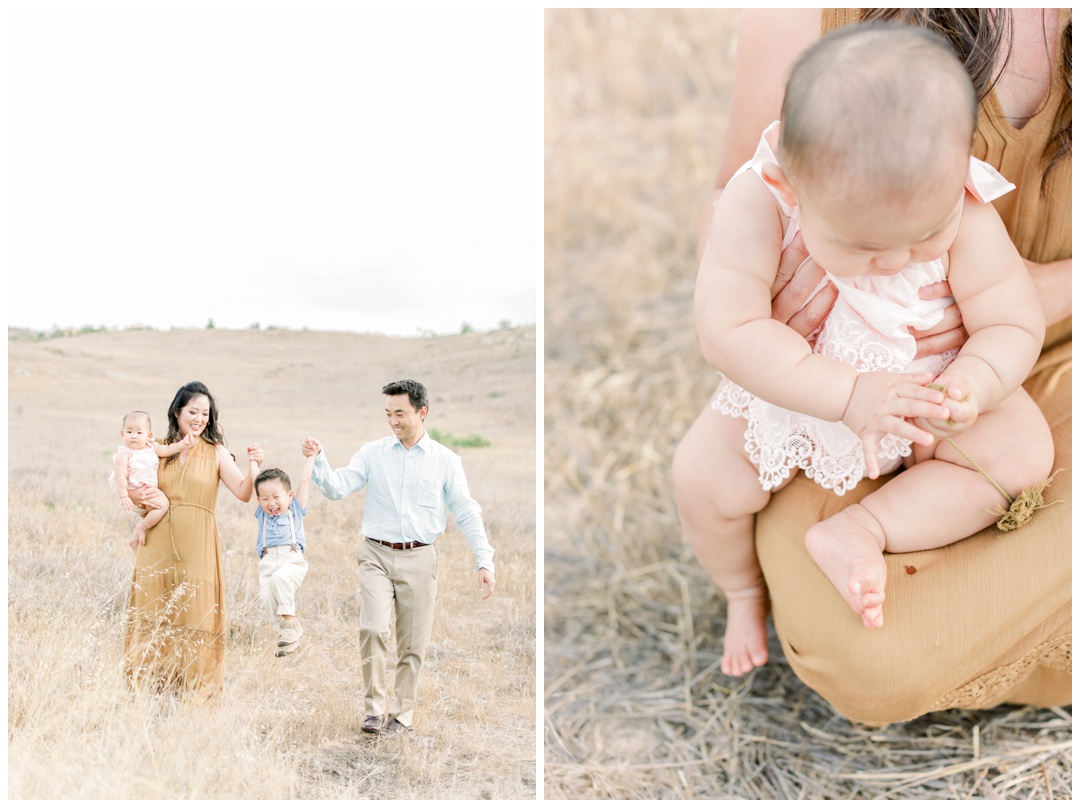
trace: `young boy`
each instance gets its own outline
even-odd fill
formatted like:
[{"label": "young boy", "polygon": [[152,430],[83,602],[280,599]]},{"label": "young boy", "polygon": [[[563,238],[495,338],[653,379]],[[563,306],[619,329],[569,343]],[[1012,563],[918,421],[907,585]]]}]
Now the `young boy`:
[{"label": "young boy", "polygon": [[259,558],[260,599],[279,638],[276,656],[283,657],[298,649],[303,630],[296,618],[295,594],[307,574],[308,564],[304,556],[306,541],[303,525],[315,457],[306,458],[297,491],[292,491],[289,477],[282,469],[273,468],[258,472],[258,463],[251,459],[249,449],[249,464],[255,480],[255,494],[259,503],[254,514],[259,523],[256,551]]}]

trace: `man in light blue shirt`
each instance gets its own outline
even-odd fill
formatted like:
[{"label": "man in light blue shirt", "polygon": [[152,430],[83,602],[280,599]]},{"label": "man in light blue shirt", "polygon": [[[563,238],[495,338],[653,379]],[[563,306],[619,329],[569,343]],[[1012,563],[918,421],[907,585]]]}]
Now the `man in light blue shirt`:
[{"label": "man in light blue shirt", "polygon": [[[336,500],[367,487],[361,531],[365,539],[357,553],[361,592],[360,639],[365,696],[364,732],[381,732],[388,716],[387,732],[411,728],[419,675],[431,634],[436,592],[435,539],[446,530],[446,508],[451,509],[475,556],[478,584],[486,600],[495,590],[493,550],[486,536],[478,503],[470,495],[459,455],[430,438],[423,426],[428,410],[427,390],[418,381],[404,380],[385,385],[387,421],[395,435],[364,444],[345,468],[331,469],[318,440],[309,437],[302,445],[305,456],[316,455],[313,482],[329,499]],[[392,610],[396,618],[397,665],[395,675],[396,704],[388,710],[385,681],[386,654]]]}]

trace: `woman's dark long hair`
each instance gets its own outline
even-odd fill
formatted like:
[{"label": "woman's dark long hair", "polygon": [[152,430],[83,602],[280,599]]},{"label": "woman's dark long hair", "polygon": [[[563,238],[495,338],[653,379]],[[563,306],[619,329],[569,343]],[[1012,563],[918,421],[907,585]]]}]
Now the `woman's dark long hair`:
[{"label": "woman's dark long hair", "polygon": [[[200,434],[200,438],[209,443],[217,445],[225,445],[223,434],[218,422],[218,415],[216,403],[206,385],[198,381],[194,381],[186,384],[177,391],[169,408],[168,415],[169,426],[165,444],[172,444],[182,439],[178,421],[178,414],[191,400],[200,395],[206,396],[209,402],[209,417],[205,427]],[[165,459],[166,466],[179,455],[173,455]]]},{"label": "woman's dark long hair", "polygon": [[[863,21],[898,21],[926,28],[944,37],[958,54],[974,85],[979,102],[992,91],[1010,55],[1012,38],[1011,16],[1002,9],[968,8],[888,9],[860,9],[859,18]],[[1042,156],[1043,166],[1042,186],[1045,193],[1050,171],[1058,162],[1071,156],[1071,16],[1061,33],[1059,48],[1065,92],[1054,117],[1052,133]]]}]

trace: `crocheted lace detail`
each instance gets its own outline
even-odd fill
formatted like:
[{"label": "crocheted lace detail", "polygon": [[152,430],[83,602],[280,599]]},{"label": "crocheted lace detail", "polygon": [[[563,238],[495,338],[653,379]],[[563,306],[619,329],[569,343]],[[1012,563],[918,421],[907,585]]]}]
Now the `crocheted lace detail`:
[{"label": "crocheted lace detail", "polygon": [[913,351],[906,351],[894,340],[890,340],[871,328],[862,320],[842,306],[835,306],[824,324],[816,343],[815,352],[850,365],[860,372],[875,371],[902,372],[913,357]]},{"label": "crocheted lace detail", "polygon": [[[711,406],[729,416],[747,418],[744,449],[759,471],[759,481],[765,491],[774,490],[787,479],[794,468],[802,469],[810,479],[840,495],[852,489],[865,475],[866,469],[860,439],[842,422],[828,422],[768,404],[728,379]],[[859,372],[911,372],[916,348],[912,339],[890,339],[874,329],[846,306],[837,303],[815,340],[814,352],[851,366]],[[878,460],[882,473],[895,470],[911,452],[911,441],[887,434],[879,443]],[[955,351],[919,362],[919,369],[938,374],[956,357]]]},{"label": "crocheted lace detail", "polygon": [[[842,496],[865,476],[865,464],[860,441],[854,433],[840,422],[832,423],[770,405],[728,380],[712,403],[712,407],[727,415],[745,418],[747,423],[744,448],[759,471],[759,481],[765,491],[779,487],[795,468],[802,469],[810,479]],[[910,442],[888,434],[880,443],[878,455],[882,468],[891,470],[897,468],[901,458],[910,454]]]},{"label": "crocheted lace detail", "polygon": [[1045,667],[1065,672],[1071,672],[1071,633],[1060,637],[1044,642],[1020,659],[1010,664],[998,668],[945,695],[929,708],[928,712],[954,708],[977,709],[995,705],[1036,667]]}]

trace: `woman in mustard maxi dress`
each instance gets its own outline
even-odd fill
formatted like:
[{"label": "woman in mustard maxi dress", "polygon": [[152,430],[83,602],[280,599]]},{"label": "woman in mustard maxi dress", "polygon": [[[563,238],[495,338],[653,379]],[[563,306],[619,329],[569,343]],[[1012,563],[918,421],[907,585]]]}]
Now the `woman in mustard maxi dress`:
[{"label": "woman in mustard maxi dress", "polygon": [[[972,538],[936,550],[886,556],[890,591],[885,629],[866,630],[803,549],[806,530],[885,482],[864,480],[841,500],[801,474],[757,516],[755,545],[770,595],[773,619],[786,659],[800,679],[850,719],[870,725],[888,724],[948,708],[983,709],[1006,703],[1052,706],[1071,704],[1071,101],[1071,9],[743,9],[731,117],[718,185],[752,154],[762,130],[779,116],[787,72],[800,52],[829,30],[886,16],[930,27],[938,20],[960,40],[979,36],[963,47],[970,73],[980,73],[984,87],[972,153],[996,168],[1018,187],[994,203],[1038,288],[1048,326],[1042,354],[1024,386],[1045,414],[1054,439],[1057,473],[1046,499],[1061,502],[1038,512],[1030,525],[1006,534],[989,527]],[[685,535],[705,547],[709,541],[716,491],[709,486],[711,427],[719,414],[707,406],[678,447],[675,481]],[[833,303],[824,291],[805,302],[818,277],[788,286],[797,292],[782,303],[774,298],[774,316],[806,336]],[[955,321],[946,333],[919,335],[923,353],[937,353],[963,344]],[[712,221],[709,203],[702,221]]]},{"label": "woman in mustard maxi dress", "polygon": [[[165,518],[147,533],[145,544],[138,546],[130,593],[124,652],[124,672],[130,681],[165,691],[195,691],[210,697],[221,690],[224,670],[225,624],[223,573],[215,510],[219,481],[241,501],[250,501],[253,489],[252,477],[242,475],[224,443],[213,398],[204,384],[192,381],[179,389],[169,409],[169,431],[165,443],[173,443],[192,433],[202,440],[159,465],[158,484],[171,503]],[[256,448],[253,457],[261,462],[261,455]]]}]

